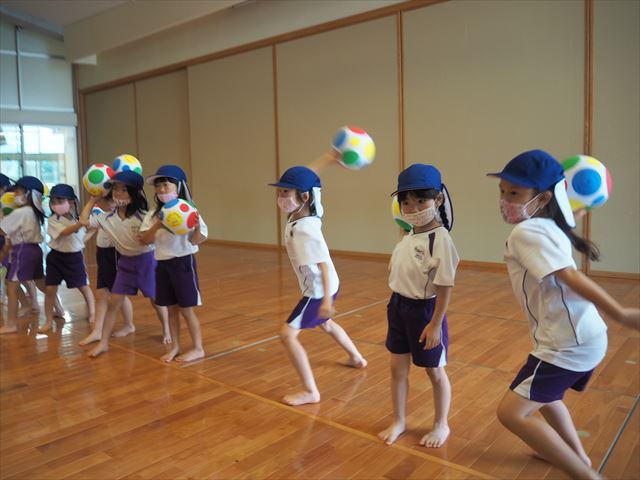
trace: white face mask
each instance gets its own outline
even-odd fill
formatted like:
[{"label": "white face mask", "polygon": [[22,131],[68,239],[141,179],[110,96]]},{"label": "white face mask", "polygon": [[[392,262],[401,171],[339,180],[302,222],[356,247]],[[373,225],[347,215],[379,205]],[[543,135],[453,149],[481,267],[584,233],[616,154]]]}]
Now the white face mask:
[{"label": "white face mask", "polygon": [[299,204],[296,198],[292,196],[286,197],[278,197],[277,202],[279,209],[284,213],[290,214],[301,208],[303,204]]},{"label": "white face mask", "polygon": [[436,214],[436,210],[435,206],[431,206],[423,210],[413,213],[406,213],[402,212],[402,218],[408,223],[414,226],[419,227],[425,226],[431,222],[435,218]]},{"label": "white face mask", "polygon": [[51,210],[58,215],[62,216],[70,212],[70,203],[67,201],[63,201],[65,202],[54,204],[56,205],[51,205]]},{"label": "white face mask", "polygon": [[158,200],[163,203],[167,203],[179,197],[177,192],[170,192],[168,193],[157,194]]},{"label": "white face mask", "polygon": [[125,207],[129,205],[131,201],[130,199],[116,199],[114,198],[113,200],[116,207]]},{"label": "white face mask", "polygon": [[523,204],[509,202],[501,198],[499,203],[500,209],[504,222],[511,224],[516,224],[528,219],[537,213],[540,208],[539,206],[534,212],[528,213],[527,206],[542,194],[540,193],[527,202]]}]

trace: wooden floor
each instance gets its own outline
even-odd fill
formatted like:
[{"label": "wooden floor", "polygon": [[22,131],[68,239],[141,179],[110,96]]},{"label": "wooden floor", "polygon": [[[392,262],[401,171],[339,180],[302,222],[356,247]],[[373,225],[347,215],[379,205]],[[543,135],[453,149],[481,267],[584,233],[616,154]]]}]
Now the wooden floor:
[{"label": "wooden floor", "polygon": [[[0,475],[1,479],[236,478],[316,478],[454,479],[471,478],[534,479],[566,478],[562,473],[532,455],[529,449],[499,424],[494,413],[498,402],[531,348],[526,323],[514,299],[506,273],[461,269],[448,313],[451,341],[448,371],[454,391],[450,420],[452,435],[444,448],[433,450],[416,445],[433,420],[432,390],[423,370],[412,368],[407,432],[394,446],[384,446],[375,435],[390,422],[388,354],[385,348],[387,287],[385,262],[338,257],[334,258],[342,282],[336,320],[344,327],[370,362],[366,370],[354,370],[337,364],[345,356],[326,334],[314,331],[302,334],[323,397],[320,404],[293,408],[279,403],[282,396],[299,388],[298,380],[275,333],[300,296],[287,256],[274,251],[206,245],[197,257],[204,304],[198,311],[205,341],[207,359],[187,366],[164,365],[157,359],[164,353],[158,322],[146,300],[134,299],[136,334],[112,341],[110,353],[91,360],[77,343],[89,331],[80,295],[61,288],[68,321],[47,336],[34,333],[34,319],[21,321],[19,334],[0,338]],[[636,479],[640,477],[640,410],[637,406],[640,390],[640,335],[610,323],[608,353],[585,393],[569,392],[565,398],[592,462],[610,479]],[[640,286],[637,281],[605,280],[599,283],[625,304],[639,306]],[[183,327],[183,340],[190,339]]]}]

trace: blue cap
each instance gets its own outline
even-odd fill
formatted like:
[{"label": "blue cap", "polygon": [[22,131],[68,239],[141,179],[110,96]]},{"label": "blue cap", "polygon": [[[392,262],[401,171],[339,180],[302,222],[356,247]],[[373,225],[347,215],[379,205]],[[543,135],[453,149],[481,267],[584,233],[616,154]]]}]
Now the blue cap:
[{"label": "blue cap", "polygon": [[295,189],[299,190],[303,192],[307,192],[316,187],[320,188],[321,186],[320,179],[317,174],[307,167],[301,166],[295,166],[286,170],[282,175],[277,183],[272,183],[268,185],[282,188]]},{"label": "blue cap", "polygon": [[414,164],[401,172],[398,177],[397,189],[390,195],[392,196],[402,191],[419,190],[436,189],[442,192],[442,187],[441,175],[438,169],[432,165],[420,164]]},{"label": "blue cap", "polygon": [[26,190],[35,190],[44,195],[44,186],[40,180],[35,177],[31,176],[25,176],[16,181],[16,186],[22,187]]},{"label": "blue cap", "polygon": [[186,182],[187,178],[185,173],[179,166],[173,165],[164,165],[159,168],[155,174],[146,178],[145,180],[147,184],[153,185],[157,178],[170,178],[174,179],[179,182]]},{"label": "blue cap", "polygon": [[117,172],[114,177],[111,178],[110,183],[119,182],[129,186],[131,186],[139,190],[143,188],[144,184],[144,179],[141,175],[131,170]]},{"label": "blue cap", "polygon": [[504,168],[501,172],[495,173],[488,173],[487,175],[501,178],[517,185],[529,188],[534,188],[539,191],[553,190],[556,184],[560,181],[565,178],[563,169],[560,163],[550,154],[542,150],[532,150],[523,153],[512,159]]},{"label": "blue cap", "polygon": [[5,175],[1,173],[0,174],[0,188],[6,188],[11,186],[13,182],[10,178]]},{"label": "blue cap", "polygon": [[73,189],[70,185],[64,184],[57,184],[51,188],[49,193],[49,197],[58,197],[70,199],[75,200],[77,198]]}]

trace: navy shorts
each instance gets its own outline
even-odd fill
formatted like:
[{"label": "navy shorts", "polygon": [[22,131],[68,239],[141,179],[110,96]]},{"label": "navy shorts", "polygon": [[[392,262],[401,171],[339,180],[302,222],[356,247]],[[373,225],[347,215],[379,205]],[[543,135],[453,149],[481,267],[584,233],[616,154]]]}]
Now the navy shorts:
[{"label": "navy shorts", "polygon": [[[326,322],[330,318],[323,318],[319,317],[319,310],[322,304],[323,298],[316,299],[309,297],[303,297],[298,303],[287,319],[287,324],[291,327],[297,329],[307,329],[314,328]],[[333,296],[334,302],[338,295],[337,291]]]},{"label": "navy shorts", "polygon": [[51,249],[46,258],[46,269],[45,284],[49,286],[56,286],[61,284],[64,280],[68,288],[78,288],[89,284],[82,252],[62,252]]},{"label": "navy shorts", "polygon": [[115,280],[110,293],[116,294],[134,296],[140,290],[145,297],[154,299],[156,294],[155,273],[156,262],[153,251],[149,251],[142,254],[134,256],[129,256],[121,255],[118,260],[117,272]]},{"label": "navy shorts", "polygon": [[413,362],[416,366],[428,368],[436,368],[445,366],[447,362],[448,340],[448,328],[446,314],[443,319],[441,344],[433,349],[424,350],[424,343],[418,342],[424,329],[428,325],[432,318],[436,302],[435,298],[424,300],[409,299],[394,292],[387,306],[388,332],[385,344],[390,353],[397,354],[404,354],[411,353]]},{"label": "navy shorts", "polygon": [[9,268],[7,276],[7,281],[21,281],[37,280],[44,277],[43,262],[43,257],[42,250],[39,244],[33,243],[26,243],[24,244],[17,244],[12,246],[10,256]]},{"label": "navy shorts", "polygon": [[577,391],[584,391],[593,373],[594,369],[583,372],[576,372],[559,367],[539,359],[530,354],[525,364],[521,369],[509,388],[521,396],[530,400],[541,403],[550,403],[562,399],[566,390],[570,388]]},{"label": "navy shorts", "polygon": [[114,247],[96,247],[97,277],[97,283],[96,288],[101,289],[106,288],[110,290],[112,289],[115,279],[117,271],[117,264],[119,255]]},{"label": "navy shorts", "polygon": [[202,305],[199,289],[199,285],[196,264],[194,255],[187,255],[158,261],[155,274],[156,284],[156,294],[155,301],[156,305],[165,306],[170,306],[177,305],[182,308],[187,308]]}]

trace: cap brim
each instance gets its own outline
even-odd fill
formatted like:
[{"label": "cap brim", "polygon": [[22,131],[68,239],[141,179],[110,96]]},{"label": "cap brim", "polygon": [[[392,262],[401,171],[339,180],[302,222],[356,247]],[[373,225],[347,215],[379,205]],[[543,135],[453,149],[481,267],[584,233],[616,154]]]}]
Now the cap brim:
[{"label": "cap brim", "polygon": [[520,177],[514,176],[504,172],[499,172],[495,173],[487,173],[486,176],[496,177],[501,178],[510,182],[516,185],[521,186],[528,188],[536,188],[536,185],[528,179],[524,179]]},{"label": "cap brim", "polygon": [[281,182],[277,182],[279,183],[271,183],[267,185],[281,188],[295,189],[299,190],[301,188],[297,186],[289,183]]},{"label": "cap brim", "polygon": [[171,175],[153,175],[145,178],[145,183],[149,185],[154,185],[155,180],[158,178],[170,178],[175,180],[179,182],[181,181],[180,179]]}]

